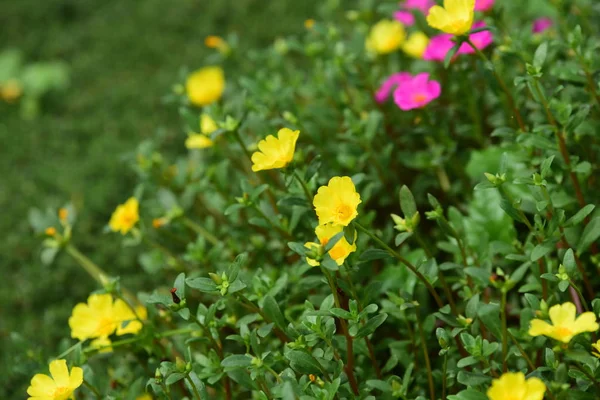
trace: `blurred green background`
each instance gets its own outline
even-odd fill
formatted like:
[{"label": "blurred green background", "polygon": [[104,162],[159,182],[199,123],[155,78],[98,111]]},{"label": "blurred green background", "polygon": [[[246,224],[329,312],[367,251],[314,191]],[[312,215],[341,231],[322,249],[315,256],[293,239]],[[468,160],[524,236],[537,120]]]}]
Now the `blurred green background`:
[{"label": "blurred green background", "polygon": [[121,248],[119,235],[104,235],[103,230],[115,206],[130,196],[135,177],[123,161],[123,155],[134,150],[137,143],[162,128],[175,142],[173,147],[185,151],[177,107],[161,105],[161,100],[178,80],[180,67],[199,68],[211,50],[204,47],[204,37],[210,34],[224,35],[235,31],[240,38],[240,49],[272,43],[275,37],[303,31],[303,20],[314,16],[317,0],[142,0],[2,0],[0,6],[0,52],[13,48],[21,50],[25,63],[62,60],[69,66],[70,82],[68,89],[44,96],[38,117],[29,121],[21,118],[18,104],[0,103],[0,232],[0,360],[0,399],[22,399],[31,376],[50,358],[57,355],[59,342],[69,337],[68,318],[75,303],[85,300],[96,285],[67,255],[60,255],[51,266],[43,266],[39,259],[41,237],[34,237],[26,216],[31,208],[59,207],[70,201],[80,210],[73,240],[80,249],[110,273],[121,276],[130,288],[152,290],[137,264],[134,249]]}]

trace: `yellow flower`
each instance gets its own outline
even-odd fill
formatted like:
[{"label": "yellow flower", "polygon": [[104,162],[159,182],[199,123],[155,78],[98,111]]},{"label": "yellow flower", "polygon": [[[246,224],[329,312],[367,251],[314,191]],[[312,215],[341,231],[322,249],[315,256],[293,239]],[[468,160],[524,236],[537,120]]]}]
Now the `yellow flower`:
[{"label": "yellow flower", "polygon": [[[138,320],[133,312],[126,303],[119,299],[113,302],[112,294],[94,294],[88,297],[88,303],[80,303],[75,306],[69,319],[69,325],[71,329],[71,336],[76,339],[83,340],[94,338],[106,338],[116,332],[118,336],[130,333],[138,333],[142,328],[142,323]],[[147,318],[147,310],[141,306],[136,308],[136,312],[142,321]]]},{"label": "yellow flower", "polygon": [[6,102],[10,103],[15,101],[21,96],[23,91],[21,83],[15,79],[11,79],[0,85],[0,98],[3,98]]},{"label": "yellow flower", "polygon": [[372,27],[365,43],[367,50],[379,54],[385,54],[390,53],[400,48],[405,39],[406,34],[403,26],[399,21],[391,20],[381,20]]},{"label": "yellow flower", "polygon": [[203,106],[208,105],[216,101],[221,97],[224,90],[225,84],[224,71],[219,67],[204,67],[194,72],[187,78],[186,85],[186,89],[187,95],[191,103],[197,106]]},{"label": "yellow flower", "polygon": [[200,118],[200,134],[196,133],[191,133],[186,140],[185,144],[188,149],[201,149],[205,148],[212,147],[214,143],[208,135],[217,130],[218,127],[215,121],[207,114],[202,114]]},{"label": "yellow flower", "polygon": [[310,30],[314,27],[315,23],[315,20],[313,19],[308,19],[304,21],[304,25],[306,29]]},{"label": "yellow flower", "polygon": [[360,196],[356,191],[355,187],[350,177],[334,177],[330,179],[327,186],[323,186],[319,188],[314,198],[313,203],[320,225],[331,223],[338,225],[346,226],[358,215],[357,208],[361,201]]},{"label": "yellow flower", "polygon": [[120,299],[117,299],[114,303],[113,311],[114,313],[114,317],[118,324],[117,323],[116,335],[121,336],[129,333],[136,334],[142,329],[143,325],[141,321],[136,318],[138,317],[142,320],[147,320],[147,311],[145,307],[141,306],[135,307],[135,314],[132,310],[130,306]]},{"label": "yellow flower", "polygon": [[492,386],[487,390],[487,395],[490,400],[542,400],[546,389],[545,385],[539,378],[533,377],[526,380],[524,374],[520,372],[515,373],[511,372],[506,372],[498,379],[494,379],[492,382]]},{"label": "yellow flower", "polygon": [[111,346],[112,342],[111,341],[108,337],[101,337],[91,341],[89,345],[90,348],[99,350],[98,353],[109,353],[113,351],[112,347]]},{"label": "yellow flower", "polygon": [[567,302],[560,305],[556,305],[550,308],[549,314],[552,325],[542,320],[536,319],[532,320],[530,325],[529,334],[532,336],[544,335],[567,344],[574,336],[584,332],[596,332],[599,328],[594,312],[585,312],[576,318],[576,308],[573,303]]},{"label": "yellow flower", "polygon": [[453,35],[462,35],[468,32],[471,28],[474,17],[475,0],[444,0],[444,7],[436,5],[430,8],[427,18],[428,24],[432,27]]},{"label": "yellow flower", "polygon": [[273,135],[269,135],[258,143],[258,147],[259,151],[253,153],[251,159],[253,163],[252,170],[256,172],[263,170],[282,168],[286,166],[292,161],[295,150],[296,142],[299,136],[300,130],[293,131],[288,128],[283,128],[278,131],[277,138]]},{"label": "yellow flower", "polygon": [[72,367],[70,374],[65,360],[54,360],[49,364],[50,376],[43,374],[36,374],[32,379],[30,385],[27,390],[29,396],[28,400],[66,400],[72,397],[73,393],[83,382],[83,370],[78,367]]},{"label": "yellow flower", "polygon": [[[342,265],[345,260],[351,253],[356,251],[356,244],[354,243],[351,245],[344,236],[327,252],[330,256],[338,265]],[[343,231],[343,226],[330,223],[329,224],[319,225],[315,230],[316,234],[321,246],[326,246],[330,239],[337,234]],[[306,260],[309,265],[313,266],[317,266],[321,263],[315,260],[308,258]],[[310,242],[305,244],[305,247],[310,249],[320,246],[316,243]],[[356,239],[356,233],[355,235],[355,241]]]},{"label": "yellow flower", "polygon": [[112,215],[109,223],[110,229],[115,232],[120,231],[124,235],[132,229],[139,220],[139,204],[137,198],[131,197],[125,203],[118,206]]},{"label": "yellow flower", "polygon": [[58,210],[58,214],[60,221],[65,222],[67,222],[66,221],[68,217],[68,210],[65,208],[61,208]]},{"label": "yellow flower", "polygon": [[424,52],[429,42],[429,38],[424,33],[419,31],[420,32],[415,32],[410,35],[405,43],[403,44],[402,49],[405,53],[412,57],[419,59],[422,58]]},{"label": "yellow flower", "polygon": [[592,344],[592,346],[594,350],[592,350],[592,354],[597,357],[600,358],[600,341],[599,339],[596,343]]},{"label": "yellow flower", "polygon": [[49,227],[45,229],[44,233],[48,236],[52,236],[56,235],[57,232],[55,228],[53,227]]}]

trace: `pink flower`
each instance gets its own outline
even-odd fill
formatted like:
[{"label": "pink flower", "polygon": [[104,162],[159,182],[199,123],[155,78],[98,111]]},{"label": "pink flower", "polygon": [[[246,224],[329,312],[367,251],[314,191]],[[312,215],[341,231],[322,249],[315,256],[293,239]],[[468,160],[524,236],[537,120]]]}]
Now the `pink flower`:
[{"label": "pink flower", "polygon": [[456,44],[452,41],[453,35],[449,34],[440,34],[431,38],[427,47],[423,55],[423,60],[434,61],[438,61],[443,62],[447,53]]},{"label": "pink flower", "polygon": [[537,19],[533,22],[532,31],[534,33],[541,33],[545,31],[550,28],[553,24],[553,20],[547,17],[542,17]]},{"label": "pink flower", "polygon": [[434,0],[406,0],[404,4],[401,5],[401,10],[394,13],[394,18],[407,26],[412,26],[415,22],[414,16],[411,10],[416,10],[426,15],[427,15],[430,8],[435,5]]},{"label": "pink flower", "polygon": [[375,98],[378,103],[382,103],[385,102],[395,88],[404,82],[411,80],[412,78],[411,74],[404,72],[400,72],[392,75],[385,79],[385,80],[376,93]]},{"label": "pink flower", "polygon": [[494,0],[476,0],[475,5],[475,10],[478,11],[483,11],[483,12],[487,11],[492,8],[494,4]]},{"label": "pink flower", "polygon": [[440,83],[434,80],[429,81],[429,73],[420,73],[409,80],[401,83],[394,92],[394,100],[395,102],[401,110],[406,111],[417,108],[422,108],[433,100],[440,96],[441,92],[441,87]]},{"label": "pink flower", "polygon": [[[488,46],[493,42],[493,34],[489,31],[483,31],[468,35],[473,44],[480,50],[484,49]],[[463,43],[459,49],[458,54],[471,54],[475,52],[473,48],[467,43]],[[473,24],[472,29],[482,28],[486,26],[485,22],[481,21]]]}]

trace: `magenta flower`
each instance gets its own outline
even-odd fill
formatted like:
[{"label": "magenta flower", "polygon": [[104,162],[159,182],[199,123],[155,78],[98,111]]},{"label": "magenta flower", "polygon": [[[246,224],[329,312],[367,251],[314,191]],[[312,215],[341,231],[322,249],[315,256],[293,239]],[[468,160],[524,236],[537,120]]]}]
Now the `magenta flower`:
[{"label": "magenta flower", "polygon": [[532,31],[534,33],[542,33],[548,29],[553,25],[553,22],[551,18],[546,17],[542,17],[537,19],[533,22]]},{"label": "magenta flower", "polygon": [[418,108],[422,108],[433,100],[440,96],[441,92],[441,87],[440,83],[434,80],[429,81],[429,73],[420,73],[409,80],[401,83],[394,92],[394,100],[395,102],[401,110],[406,111]]},{"label": "magenta flower", "polygon": [[475,5],[475,10],[484,12],[487,11],[492,8],[494,4],[494,0],[476,0]]},{"label": "magenta flower", "polygon": [[[489,31],[483,31],[468,35],[471,41],[480,51],[488,46],[493,42],[493,34]],[[458,54],[471,54],[475,52],[473,48],[467,43],[463,43],[459,49]],[[472,29],[482,28],[486,26],[485,22],[480,21],[473,24]]]},{"label": "magenta flower", "polygon": [[438,61],[443,62],[448,52],[456,44],[452,41],[453,35],[449,34],[440,34],[431,38],[427,46],[423,55],[423,60],[434,61]]},{"label": "magenta flower", "polygon": [[433,0],[406,0],[401,6],[401,10],[394,13],[394,18],[402,23],[407,26],[412,26],[415,22],[414,16],[411,10],[416,10],[426,15],[427,15],[430,8],[435,4]]},{"label": "magenta flower", "polygon": [[385,79],[385,80],[376,93],[375,98],[378,103],[382,103],[386,101],[394,89],[402,83],[406,82],[412,79],[411,73],[404,72],[400,72],[392,75]]}]

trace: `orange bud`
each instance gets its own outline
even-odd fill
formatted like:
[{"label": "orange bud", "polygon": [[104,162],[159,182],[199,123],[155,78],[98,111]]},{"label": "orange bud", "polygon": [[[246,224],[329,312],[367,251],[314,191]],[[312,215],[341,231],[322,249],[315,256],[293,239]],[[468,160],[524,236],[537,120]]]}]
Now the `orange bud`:
[{"label": "orange bud", "polygon": [[54,236],[56,233],[56,229],[53,227],[49,227],[45,229],[45,234],[48,236]]},{"label": "orange bud", "polygon": [[217,48],[221,47],[225,43],[223,39],[221,37],[212,35],[211,36],[207,36],[205,39],[205,43],[206,47],[211,48]]},{"label": "orange bud", "polygon": [[65,208],[60,208],[58,211],[58,215],[60,220],[63,222],[64,222],[67,220],[68,214],[68,210]]},{"label": "orange bud", "polygon": [[306,29],[310,29],[309,30],[313,28],[315,24],[315,20],[313,19],[308,19],[304,21],[304,25]]}]

